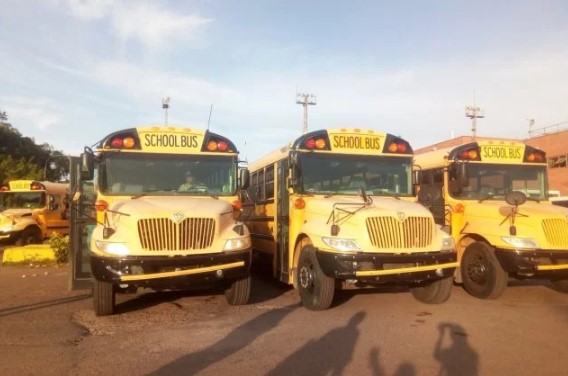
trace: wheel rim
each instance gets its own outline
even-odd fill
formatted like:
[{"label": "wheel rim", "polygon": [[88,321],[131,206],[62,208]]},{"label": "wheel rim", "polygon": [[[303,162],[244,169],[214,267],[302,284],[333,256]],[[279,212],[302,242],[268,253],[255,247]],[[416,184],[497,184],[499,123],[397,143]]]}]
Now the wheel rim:
[{"label": "wheel rim", "polygon": [[487,258],[477,252],[473,255],[471,262],[468,263],[467,270],[467,274],[469,279],[473,282],[479,285],[484,285],[487,283],[490,267]]},{"label": "wheel rim", "polygon": [[303,289],[310,291],[313,290],[313,281],[314,277],[313,274],[314,272],[312,263],[306,262],[300,269],[299,277],[300,283]]}]

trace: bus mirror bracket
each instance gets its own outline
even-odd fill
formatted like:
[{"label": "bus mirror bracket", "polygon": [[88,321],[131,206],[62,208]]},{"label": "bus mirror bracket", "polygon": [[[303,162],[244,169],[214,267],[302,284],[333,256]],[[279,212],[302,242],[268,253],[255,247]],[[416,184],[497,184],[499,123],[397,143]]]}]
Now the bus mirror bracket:
[{"label": "bus mirror bracket", "polygon": [[458,166],[457,172],[458,176],[458,180],[459,182],[461,187],[467,187],[469,184],[469,176],[466,164],[461,162]]},{"label": "bus mirror bracket", "polygon": [[84,151],[81,155],[81,164],[80,179],[84,181],[88,181],[93,179],[94,175],[94,155],[91,149],[87,147],[85,147]]}]

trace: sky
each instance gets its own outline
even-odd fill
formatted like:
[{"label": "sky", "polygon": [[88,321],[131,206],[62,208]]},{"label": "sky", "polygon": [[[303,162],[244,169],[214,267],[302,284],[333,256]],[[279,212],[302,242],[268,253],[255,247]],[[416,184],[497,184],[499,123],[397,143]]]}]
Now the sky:
[{"label": "sky", "polygon": [[527,139],[531,118],[536,129],[568,121],[568,2],[563,0],[473,1],[451,0],[429,1],[337,0],[287,1],[255,0],[0,0],[0,110],[7,113],[9,123],[23,135],[71,155],[79,155],[85,146],[92,146],[110,132],[133,127],[166,123],[161,99],[169,96],[168,125],[209,129],[234,141],[243,159],[251,162],[302,135],[304,109],[296,103],[296,93],[312,93],[318,102],[308,107],[308,131],[347,126],[386,132],[405,138],[416,149],[462,135],[471,135],[471,121],[465,114],[465,106],[479,106],[486,116],[477,120],[477,136]]}]

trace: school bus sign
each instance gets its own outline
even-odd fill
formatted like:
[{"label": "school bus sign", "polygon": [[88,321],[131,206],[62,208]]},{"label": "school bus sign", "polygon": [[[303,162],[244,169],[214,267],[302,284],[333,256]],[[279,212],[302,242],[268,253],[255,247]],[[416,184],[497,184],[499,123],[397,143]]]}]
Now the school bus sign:
[{"label": "school bus sign", "polygon": [[524,145],[507,145],[481,144],[480,147],[481,154],[481,158],[484,162],[505,163],[523,163],[524,148],[525,149]]}]

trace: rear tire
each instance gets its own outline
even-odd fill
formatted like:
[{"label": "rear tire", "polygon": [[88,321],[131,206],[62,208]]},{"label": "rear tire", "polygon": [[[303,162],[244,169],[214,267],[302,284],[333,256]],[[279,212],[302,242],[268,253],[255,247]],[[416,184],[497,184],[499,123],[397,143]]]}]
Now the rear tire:
[{"label": "rear tire", "polygon": [[112,283],[100,281],[94,278],[93,279],[93,300],[94,308],[96,316],[105,316],[114,314],[115,300],[115,296],[114,287]]},{"label": "rear tire", "polygon": [[453,285],[453,277],[449,277],[434,281],[423,286],[413,287],[410,290],[415,299],[424,303],[431,304],[439,304],[444,302],[448,300],[451,294],[452,289]]},{"label": "rear tire", "polygon": [[494,249],[486,243],[480,242],[474,242],[467,247],[462,258],[460,267],[462,275],[462,280],[465,290],[473,296],[483,299],[495,299],[502,295],[507,285],[509,276],[507,272],[503,269],[494,253]]},{"label": "rear tire", "polygon": [[28,227],[23,230],[19,238],[16,242],[16,245],[20,246],[24,246],[32,244],[41,244],[43,240],[41,232],[38,228],[32,227]]},{"label": "rear tire", "polygon": [[249,276],[232,281],[230,287],[225,290],[225,296],[228,304],[233,306],[246,304],[249,300],[251,288],[251,276]]},{"label": "rear tire", "polygon": [[308,245],[303,248],[300,255],[298,263],[298,287],[301,299],[303,304],[307,309],[315,311],[324,310],[328,309],[332,303],[335,291],[335,279],[326,276],[319,265],[314,248]]}]

